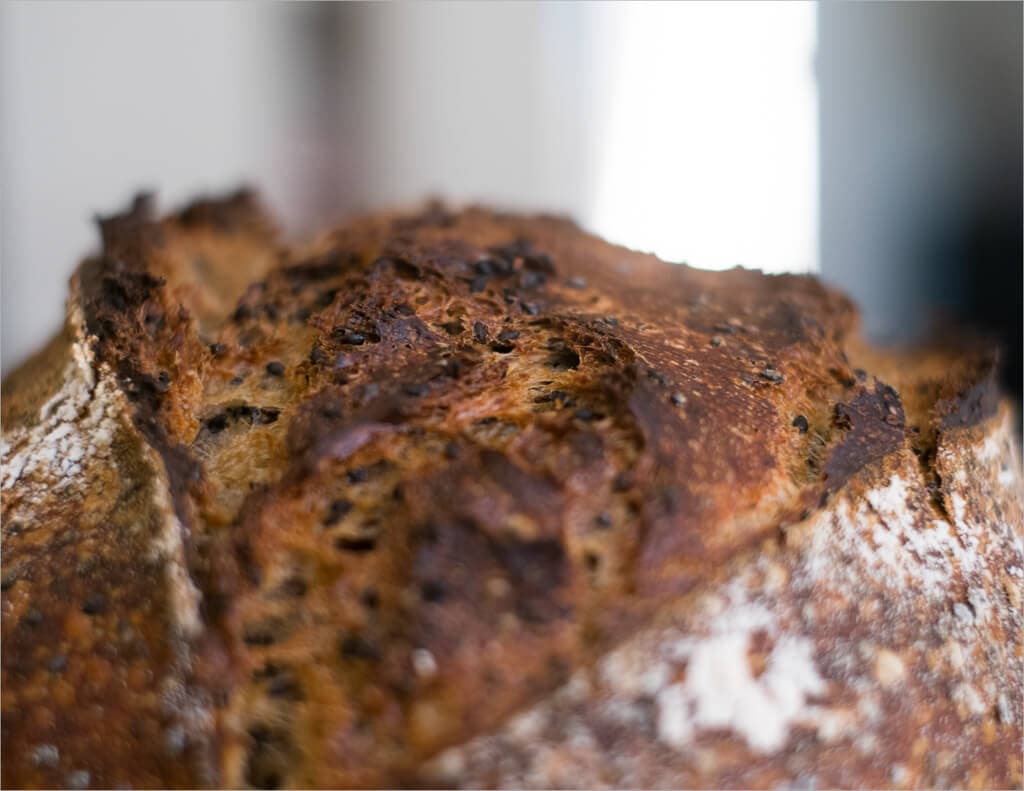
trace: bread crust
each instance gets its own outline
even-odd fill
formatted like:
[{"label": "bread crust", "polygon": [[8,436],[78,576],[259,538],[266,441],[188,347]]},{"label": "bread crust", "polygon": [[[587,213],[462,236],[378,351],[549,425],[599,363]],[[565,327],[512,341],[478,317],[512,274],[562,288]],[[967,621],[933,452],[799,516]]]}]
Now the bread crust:
[{"label": "bread crust", "polygon": [[[102,223],[103,249],[74,275],[66,328],[45,354],[4,383],[3,783],[7,785],[298,786],[463,785],[770,786],[809,777],[833,786],[1015,786],[1021,783],[1021,486],[1008,415],[994,383],[995,359],[981,347],[883,352],[858,340],[854,306],[811,277],[698,271],[603,243],[561,218],[442,208],[358,218],[304,247],[283,248],[253,195],[243,192],[157,219],[147,200]],[[746,698],[696,682],[715,656],[728,663]]]}]

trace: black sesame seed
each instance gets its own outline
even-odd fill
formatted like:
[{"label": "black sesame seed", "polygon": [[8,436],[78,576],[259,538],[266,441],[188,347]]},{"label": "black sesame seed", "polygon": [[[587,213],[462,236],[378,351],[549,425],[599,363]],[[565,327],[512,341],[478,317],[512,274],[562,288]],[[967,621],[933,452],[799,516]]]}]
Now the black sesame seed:
[{"label": "black sesame seed", "polygon": [[94,593],[87,597],[82,606],[82,611],[89,615],[101,614],[106,608],[106,599],[102,594]]},{"label": "black sesame seed", "polygon": [[357,467],[347,472],[346,477],[350,483],[359,483],[366,482],[369,478],[369,470],[365,467]]},{"label": "black sesame seed", "polygon": [[270,645],[276,642],[272,629],[267,625],[248,628],[243,634],[243,640],[246,644],[262,646]]},{"label": "black sesame seed", "polygon": [[222,413],[206,420],[206,426],[208,431],[213,434],[219,433],[227,428],[228,422],[227,415]]},{"label": "black sesame seed", "polygon": [[682,393],[676,392],[671,395],[670,399],[673,405],[680,406],[685,405],[687,401],[686,397]]},{"label": "black sesame seed", "polygon": [[224,354],[227,350],[226,345],[218,342],[210,345],[209,349],[211,353],[215,356],[220,356]]},{"label": "black sesame seed", "polygon": [[612,525],[612,520],[610,515],[606,512],[602,512],[596,516],[594,521],[597,527],[604,529],[610,528]]},{"label": "black sesame seed", "polygon": [[529,270],[551,274],[554,273],[554,267],[549,256],[542,253],[536,253],[524,256],[523,261],[523,266]]},{"label": "black sesame seed", "polygon": [[498,270],[495,261],[492,259],[482,259],[473,263],[473,268],[478,275],[492,275],[496,274]]},{"label": "black sesame seed", "polygon": [[574,411],[574,418],[587,422],[596,420],[600,418],[598,414],[591,410],[586,408],[582,408]]},{"label": "black sesame seed", "polygon": [[312,347],[309,356],[310,362],[314,365],[323,365],[328,361],[329,357],[317,341]]},{"label": "black sesame seed", "polygon": [[525,271],[520,274],[518,283],[520,288],[525,289],[536,289],[546,284],[546,277],[543,273],[531,271]]},{"label": "black sesame seed", "polygon": [[567,284],[570,288],[580,290],[586,288],[587,284],[587,280],[583,277],[579,276],[574,276],[568,279]]},{"label": "black sesame seed", "polygon": [[809,423],[807,418],[803,415],[798,415],[792,420],[792,425],[797,428],[800,434],[806,434],[809,428]]},{"label": "black sesame seed", "polygon": [[379,658],[379,651],[367,640],[360,635],[350,634],[343,638],[340,645],[340,652],[343,658],[348,659],[372,661]]},{"label": "black sesame seed", "polygon": [[47,665],[48,670],[53,673],[62,673],[66,670],[68,663],[68,657],[64,654],[55,654],[49,661]]},{"label": "black sesame seed", "polygon": [[267,692],[269,696],[297,701],[303,698],[302,689],[297,680],[290,674],[280,675],[272,679],[267,688]]},{"label": "black sesame seed", "polygon": [[285,372],[285,367],[280,361],[272,361],[266,365],[266,370],[269,375],[277,377],[283,376]]},{"label": "black sesame seed", "polygon": [[784,381],[783,375],[776,368],[768,367],[761,372],[761,376],[765,379],[774,383],[780,383]]},{"label": "black sesame seed", "polygon": [[360,554],[371,552],[376,548],[376,539],[369,537],[340,537],[335,540],[335,547],[340,550]]},{"label": "black sesame seed", "polygon": [[459,359],[453,359],[446,360],[442,366],[442,371],[444,375],[452,378],[456,378],[461,374],[463,366]]},{"label": "black sesame seed", "polygon": [[668,386],[668,379],[662,374],[654,369],[648,369],[647,376],[652,380],[662,386]]},{"label": "black sesame seed", "polygon": [[505,330],[500,332],[497,337],[499,341],[503,341],[504,342],[514,340],[520,336],[520,332],[516,330]]},{"label": "black sesame seed", "polygon": [[722,334],[729,335],[735,334],[736,330],[733,326],[726,324],[719,324],[712,327],[715,331]]},{"label": "black sesame seed", "polygon": [[489,282],[489,277],[485,275],[480,275],[473,279],[470,284],[470,293],[478,293],[485,290]]},{"label": "black sesame seed", "polygon": [[21,620],[21,622],[28,626],[32,627],[36,626],[42,622],[43,618],[41,611],[33,607],[27,611]]},{"label": "black sesame seed", "polygon": [[349,500],[343,499],[337,499],[330,504],[327,515],[324,520],[324,524],[329,526],[337,523],[352,510],[353,506]]},{"label": "black sesame seed", "polygon": [[236,375],[236,376],[232,378],[228,383],[233,386],[237,386],[241,384],[244,380],[244,376],[240,375]]},{"label": "black sesame seed", "polygon": [[460,454],[460,450],[457,444],[453,442],[448,442],[445,447],[444,452],[445,459],[454,459],[458,458]]},{"label": "black sesame seed", "polygon": [[429,389],[427,385],[420,383],[412,383],[403,386],[403,392],[408,395],[414,397],[424,397],[429,393]]},{"label": "black sesame seed", "polygon": [[619,472],[616,476],[613,482],[613,489],[617,492],[623,492],[629,490],[633,484],[632,475],[628,472]]},{"label": "black sesame seed", "polygon": [[522,303],[521,307],[523,312],[529,315],[538,315],[540,312],[540,308],[536,304],[530,303]]},{"label": "black sesame seed", "polygon": [[243,304],[238,306],[234,312],[233,317],[234,321],[239,322],[251,318],[253,313],[252,308],[248,305]]},{"label": "black sesame seed", "polygon": [[368,609],[375,610],[380,606],[380,596],[376,589],[372,588],[367,588],[361,594],[360,599],[363,605]]},{"label": "black sesame seed", "polygon": [[281,584],[280,592],[286,596],[300,598],[306,595],[308,591],[308,585],[306,581],[300,577],[291,577]]},{"label": "black sesame seed", "polygon": [[434,603],[442,601],[445,597],[446,593],[444,586],[440,582],[433,580],[426,580],[420,587],[420,592],[424,601]]},{"label": "black sesame seed", "polygon": [[492,344],[490,348],[495,352],[501,354],[508,354],[515,350],[515,346],[507,343],[499,343],[497,342]]},{"label": "black sesame seed", "polygon": [[489,337],[489,334],[486,326],[481,321],[475,321],[473,327],[474,338],[479,343],[486,343]]},{"label": "black sesame seed", "polygon": [[710,340],[711,346],[716,347],[721,346],[723,340],[721,336],[715,334]]},{"label": "black sesame seed", "polygon": [[356,332],[344,332],[339,337],[339,342],[343,344],[356,346],[364,344],[366,339],[363,334]]}]

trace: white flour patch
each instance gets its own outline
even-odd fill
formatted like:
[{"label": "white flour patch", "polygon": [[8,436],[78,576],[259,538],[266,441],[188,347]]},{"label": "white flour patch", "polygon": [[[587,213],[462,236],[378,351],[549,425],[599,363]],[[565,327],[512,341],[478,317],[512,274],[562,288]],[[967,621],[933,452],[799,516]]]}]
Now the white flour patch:
[{"label": "white flour patch", "polygon": [[34,479],[51,491],[61,491],[75,482],[91,459],[109,452],[123,409],[116,386],[106,376],[97,383],[85,355],[75,342],[73,351],[74,359],[68,363],[63,374],[64,387],[40,408],[39,423],[30,428],[12,431],[1,449],[3,473],[0,488],[10,490],[22,479]]},{"label": "white flour patch", "polygon": [[965,572],[972,567],[977,556],[972,546],[972,536],[967,526],[958,520],[956,530],[946,521],[937,518],[924,528],[917,521],[917,502],[911,489],[903,478],[894,474],[886,486],[868,491],[856,508],[843,499],[820,516],[823,523],[816,528],[801,567],[812,585],[825,584],[856,600],[864,589],[881,587],[902,590],[909,587],[933,599],[946,596],[953,582],[956,566]]},{"label": "white flour patch", "polygon": [[729,729],[742,736],[751,748],[766,754],[784,747],[792,724],[812,718],[813,712],[806,704],[809,697],[824,694],[826,683],[814,665],[814,645],[805,638],[784,635],[778,639],[768,658],[766,670],[755,679],[748,655],[751,633],[738,632],[717,635],[691,644],[687,652],[688,661],[685,681],[665,688],[657,697],[659,738],[672,746],[681,747],[690,741],[694,731],[702,729]]}]

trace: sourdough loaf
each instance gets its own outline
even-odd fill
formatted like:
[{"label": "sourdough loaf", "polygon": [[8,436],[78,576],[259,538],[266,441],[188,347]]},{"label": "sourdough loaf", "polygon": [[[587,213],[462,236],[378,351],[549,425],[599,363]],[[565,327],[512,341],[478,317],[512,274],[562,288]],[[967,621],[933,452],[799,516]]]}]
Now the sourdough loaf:
[{"label": "sourdough loaf", "polygon": [[4,786],[649,786],[1020,786],[1022,720],[1022,489],[1011,411],[995,387],[995,357],[981,345],[887,352],[860,342],[853,305],[811,277],[700,271],[606,244],[559,218],[443,208],[357,218],[307,245],[284,247],[252,194],[240,193],[157,219],[147,199],[100,223],[103,249],[73,275],[64,331],[3,384],[2,777]]}]

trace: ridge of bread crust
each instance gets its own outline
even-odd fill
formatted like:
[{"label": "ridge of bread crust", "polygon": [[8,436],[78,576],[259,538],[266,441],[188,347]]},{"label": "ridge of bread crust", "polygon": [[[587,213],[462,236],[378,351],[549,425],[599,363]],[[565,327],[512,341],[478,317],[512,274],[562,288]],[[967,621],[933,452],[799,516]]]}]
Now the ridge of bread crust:
[{"label": "ridge of bread crust", "polygon": [[[4,784],[254,785],[370,786],[441,781],[453,784],[769,785],[816,765],[826,785],[1019,785],[1021,769],[1008,746],[1020,741],[1020,660],[1020,576],[996,570],[1020,568],[1021,486],[992,374],[996,360],[982,348],[891,354],[861,344],[851,303],[809,277],[697,271],[609,245],[561,219],[431,207],[417,214],[377,214],[352,221],[303,249],[282,249],[252,194],[239,193],[156,220],[147,201],[101,223],[104,250],[82,266],[73,283],[66,337],[38,366],[68,365],[67,393],[41,407],[46,387],[4,389]],[[867,564],[887,539],[891,562],[921,561],[923,534],[957,537],[935,545],[953,564],[928,568],[935,594],[920,599],[914,579],[872,579],[857,593],[820,573],[822,560]],[[700,694],[684,675],[742,651],[749,653],[750,678],[731,666],[763,716],[758,724]],[[675,664],[651,660],[652,687],[638,696],[630,672],[579,696],[573,713],[554,715],[568,691],[614,663],[642,664],[673,646]],[[913,632],[967,607],[978,622],[950,651],[986,658],[988,676],[934,654],[953,631],[942,624],[915,641]],[[122,720],[134,755],[96,756],[85,717]],[[127,652],[109,632],[146,610],[145,650]],[[870,724],[876,742],[858,759],[834,760],[838,743]],[[703,616],[708,603],[744,586],[746,614]],[[70,673],[79,646],[105,657],[85,678]],[[513,715],[532,711],[546,722],[543,746]],[[866,634],[889,607],[887,643],[868,646]],[[108,693],[115,680],[135,694],[82,705],[82,695]],[[912,679],[900,703],[889,691],[892,676]],[[58,552],[87,534],[74,563]],[[894,736],[912,725],[923,733],[914,743]],[[927,698],[948,683],[949,705]],[[61,648],[45,656],[35,633]],[[140,661],[151,672],[130,687]]]}]

